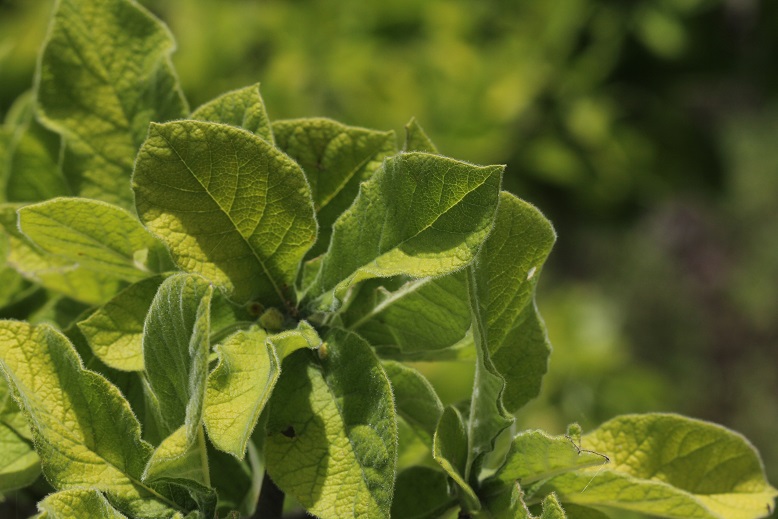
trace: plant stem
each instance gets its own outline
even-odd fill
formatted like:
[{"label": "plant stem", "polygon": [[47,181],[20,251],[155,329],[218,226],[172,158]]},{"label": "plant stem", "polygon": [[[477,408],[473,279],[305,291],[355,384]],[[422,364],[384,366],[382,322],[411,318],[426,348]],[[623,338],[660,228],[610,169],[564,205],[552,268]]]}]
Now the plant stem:
[{"label": "plant stem", "polygon": [[283,514],[283,507],[285,495],[275,484],[265,471],[256,511],[252,519],[281,519]]}]

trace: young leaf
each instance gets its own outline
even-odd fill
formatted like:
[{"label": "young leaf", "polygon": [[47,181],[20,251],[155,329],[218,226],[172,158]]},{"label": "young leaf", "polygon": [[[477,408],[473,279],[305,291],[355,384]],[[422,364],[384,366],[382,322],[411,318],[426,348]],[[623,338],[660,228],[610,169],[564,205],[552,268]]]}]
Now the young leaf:
[{"label": "young leaf", "polygon": [[152,124],[146,141],[139,152],[133,178],[138,214],[147,227],[168,245],[175,261],[182,269],[202,275],[226,291],[236,302],[259,301],[266,307],[288,305],[300,261],[316,239],[317,228],[308,186],[303,173],[296,164],[264,140],[244,130],[220,124],[194,121],[181,121],[162,125]]},{"label": "young leaf", "polygon": [[541,431],[524,431],[513,438],[503,464],[491,478],[483,484],[488,485],[490,481],[498,481],[508,486],[517,481],[523,486],[567,472],[593,466],[601,467],[607,462],[607,458],[596,453],[582,450],[570,439],[564,436],[553,437]]},{"label": "young leaf", "polygon": [[435,432],[433,446],[433,457],[453,480],[459,489],[459,494],[463,509],[468,512],[474,512],[480,510],[481,506],[478,498],[466,479],[466,474],[468,458],[468,442],[467,433],[459,411],[455,407],[450,406],[445,408]]},{"label": "young leaf", "polygon": [[166,27],[136,2],[131,0],[58,0],[37,72],[37,95],[42,123],[64,136],[69,146],[69,180],[80,196],[103,200],[129,209],[132,205],[132,196],[128,184],[136,152],[144,138],[150,121],[164,121],[184,117],[188,110],[169,59],[174,46],[173,38]]},{"label": "young leaf", "polygon": [[405,274],[414,277],[440,276],[455,271],[470,263],[492,226],[503,167],[497,166],[480,167],[438,156],[420,153],[406,153],[387,159],[373,177],[362,185],[354,203],[335,223],[331,242],[318,276],[311,290],[311,295],[318,296],[334,289],[336,299],[352,284],[364,279]]},{"label": "young leaf", "polygon": [[399,473],[396,480],[394,498],[391,509],[391,517],[407,519],[437,519],[444,516],[445,512],[454,506],[456,499],[450,495],[448,485],[448,478],[445,472],[428,467],[418,465],[409,468]]},{"label": "young leaf", "polygon": [[271,335],[267,338],[267,342],[272,345],[279,359],[282,360],[295,351],[304,348],[316,349],[322,347],[322,341],[315,329],[307,321],[300,321],[295,329],[285,331]]},{"label": "young leaf", "polygon": [[58,198],[41,203],[24,206],[18,210],[20,230],[38,246],[45,251],[92,270],[121,278],[130,281],[137,281],[150,275],[147,267],[138,261],[138,253],[145,253],[159,245],[134,216],[122,208],[98,201],[81,198]]},{"label": "young leaf", "polygon": [[192,113],[191,119],[226,124],[247,130],[262,138],[272,144],[274,141],[271,127],[259,89],[259,83],[251,86],[228,92],[201,106]]},{"label": "young leaf", "polygon": [[155,296],[145,322],[143,336],[143,354],[147,380],[159,411],[159,428],[163,437],[168,436],[157,449],[144,474],[144,478],[169,477],[182,477],[182,472],[191,479],[208,486],[207,464],[197,456],[205,457],[205,447],[201,422],[208,370],[210,322],[210,303],[214,288],[201,277],[188,274],[178,274],[165,279]]},{"label": "young leaf", "polygon": [[215,348],[219,356],[219,362],[214,370],[208,376],[205,405],[203,418],[210,439],[217,448],[240,459],[244,458],[250,437],[277,381],[280,370],[280,363],[275,351],[269,342],[265,343],[266,333],[258,327],[250,330],[237,332]]},{"label": "young leaf", "polygon": [[108,366],[123,371],[142,371],[144,367],[142,342],[144,321],[158,289],[164,278],[160,276],[154,276],[129,286],[77,325],[95,355]]},{"label": "young leaf", "polygon": [[405,126],[406,138],[403,151],[408,152],[416,151],[437,154],[438,152],[436,147],[418,123],[414,117]]},{"label": "young leaf", "polygon": [[501,398],[507,409],[514,412],[539,393],[541,380],[546,371],[550,347],[543,323],[534,304],[534,294],[541,268],[555,241],[555,233],[550,223],[536,208],[506,192],[502,192],[493,230],[476,259],[476,272],[479,304],[484,320],[486,342],[494,366],[507,382]]},{"label": "young leaf", "polygon": [[360,183],[370,178],[379,167],[384,159],[396,152],[394,132],[381,132],[355,127],[350,127],[328,119],[312,118],[303,119],[275,121],[272,126],[277,146],[301,166],[310,184],[320,232],[316,245],[308,253],[308,257],[317,256],[325,251],[330,240],[332,226],[341,213],[351,205],[359,190]]},{"label": "young leaf", "polygon": [[170,516],[177,507],[172,501],[140,482],[142,472],[152,448],[140,438],[140,425],[119,391],[99,374],[84,369],[73,347],[65,337],[46,325],[35,327],[16,321],[1,321],[0,326],[0,367],[31,426],[44,475],[56,490],[89,487],[105,493],[113,504],[122,511],[135,517],[153,519]]},{"label": "young leaf", "polygon": [[592,469],[564,474],[551,479],[541,491],[553,490],[565,501],[577,504],[603,506],[635,511],[660,517],[674,518],[729,519],[752,519],[765,516],[778,492],[766,482],[763,467],[754,448],[740,435],[717,425],[669,414],[649,414],[645,415],[625,415],[611,420],[582,439],[586,448],[609,454],[612,462],[601,469]]},{"label": "young leaf", "polygon": [[86,517],[109,519],[128,519],[125,515],[115,509],[100,491],[88,489],[73,489],[57,492],[49,495],[38,503],[38,510],[42,513],[34,517],[42,519],[66,519]]},{"label": "young leaf", "polygon": [[279,488],[296,499],[311,513],[322,519],[338,519],[360,517],[389,518],[396,460],[397,426],[390,384],[378,360],[367,343],[356,334],[334,328],[325,338],[328,347],[327,354],[318,356],[320,362],[312,361],[312,353],[299,353],[289,356],[283,365],[282,374],[271,399],[266,450],[267,472]]},{"label": "young leaf", "polygon": [[397,412],[408,422],[425,433],[428,439],[432,439],[443,411],[443,406],[434,389],[427,379],[418,371],[398,362],[390,361],[383,361],[383,367],[391,382],[394,395]]}]

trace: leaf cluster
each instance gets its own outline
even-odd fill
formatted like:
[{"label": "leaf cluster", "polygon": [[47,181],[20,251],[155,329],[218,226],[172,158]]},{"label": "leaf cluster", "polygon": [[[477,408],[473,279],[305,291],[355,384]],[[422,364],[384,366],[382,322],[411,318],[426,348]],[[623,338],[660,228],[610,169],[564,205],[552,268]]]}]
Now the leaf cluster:
[{"label": "leaf cluster", "polygon": [[[170,62],[173,39],[164,25],[132,0],[58,1],[32,93],[20,99],[1,130],[4,199],[1,209],[5,317],[0,323],[0,493],[29,486],[41,472],[54,491],[38,503],[39,517],[200,518],[278,515],[286,494],[318,518],[438,517],[456,509],[461,516],[507,518],[599,518],[610,507],[667,517],[756,518],[768,512],[776,491],[766,483],[759,457],[745,439],[721,427],[673,415],[623,416],[584,436],[573,426],[566,437],[514,429],[513,413],[538,394],[551,349],[534,301],[535,287],[556,235],[537,208],[500,189],[503,167],[474,165],[441,156],[418,124],[410,121],[401,150],[393,133],[346,126],[328,119],[269,120],[257,85],[226,93],[190,112]],[[471,400],[444,408],[428,380],[408,362],[459,359],[475,366],[475,381]],[[422,446],[418,461],[406,462],[415,446]],[[508,449],[496,448],[502,436]]]}]

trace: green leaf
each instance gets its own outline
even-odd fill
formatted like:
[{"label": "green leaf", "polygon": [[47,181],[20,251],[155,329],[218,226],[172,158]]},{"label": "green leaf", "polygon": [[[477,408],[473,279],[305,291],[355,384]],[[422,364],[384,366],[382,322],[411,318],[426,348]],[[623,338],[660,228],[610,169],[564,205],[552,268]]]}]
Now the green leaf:
[{"label": "green leaf", "polygon": [[169,59],[175,43],[166,27],[133,0],[108,0],[97,2],[82,0],[58,0],[41,58],[37,76],[37,94],[41,119],[45,125],[64,136],[69,145],[68,179],[78,195],[101,200],[128,208],[132,207],[132,194],[127,187],[137,149],[144,140],[149,122],[177,119],[186,116],[188,110]]},{"label": "green leaf", "polygon": [[485,510],[491,515],[487,516],[497,519],[534,519],[527,508],[524,499],[524,495],[519,484],[513,483],[506,487],[501,487],[499,492],[493,493],[486,496],[484,502]]},{"label": "green leaf", "polygon": [[553,493],[544,498],[540,519],[566,519],[566,515],[564,510],[560,504],[557,498]]},{"label": "green leaf", "polygon": [[331,242],[319,274],[311,290],[313,297],[334,289],[336,299],[352,284],[364,279],[404,274],[413,277],[440,276],[460,269],[470,263],[492,226],[503,168],[499,166],[480,167],[438,156],[420,153],[406,153],[389,158],[370,180],[364,183],[355,202],[335,223]]},{"label": "green leaf", "polygon": [[[255,511],[264,475],[264,465],[261,459],[261,455],[251,440],[248,445],[246,460],[240,461],[231,455],[217,450],[209,445],[208,452],[209,467],[211,475],[212,484],[218,495],[218,517],[222,517],[232,510],[239,510],[242,514],[238,517],[252,517]],[[266,433],[262,428],[262,434]]]},{"label": "green leaf", "polygon": [[397,426],[390,384],[378,360],[367,343],[356,334],[334,328],[325,338],[328,347],[326,355],[317,356],[306,351],[289,356],[283,364],[282,374],[271,399],[266,450],[267,473],[281,489],[301,503],[308,512],[323,519],[361,517],[388,518],[392,499],[396,460]]},{"label": "green leaf", "polygon": [[618,508],[668,518],[749,519],[764,517],[773,506],[777,491],[766,482],[763,466],[754,448],[740,435],[720,426],[671,414],[624,415],[611,420],[583,438],[583,447],[610,455],[611,463],[601,469],[589,469],[553,477],[541,491],[553,490],[565,501],[577,504]]},{"label": "green leaf", "polygon": [[3,378],[0,378],[0,495],[7,491],[28,486],[33,483],[40,473],[40,460],[32,445],[30,431],[18,407],[12,399],[8,386]]},{"label": "green leaf", "polygon": [[466,474],[468,458],[468,438],[462,418],[458,410],[451,406],[447,406],[444,411],[435,432],[433,446],[433,457],[453,480],[460,490],[459,494],[463,509],[468,512],[474,512],[480,510],[480,501],[466,480]]},{"label": "green leaf", "polygon": [[88,304],[102,304],[119,290],[121,281],[113,276],[93,271],[69,261],[49,254],[41,250],[18,230],[16,211],[22,206],[14,204],[2,204],[0,208],[0,224],[7,234],[10,251],[6,262],[27,279],[48,289]]},{"label": "green leaf", "polygon": [[494,366],[507,382],[501,398],[508,411],[514,412],[539,393],[541,380],[547,369],[550,346],[543,323],[534,304],[534,295],[541,268],[555,242],[555,233],[550,223],[536,208],[506,192],[502,192],[493,230],[476,259],[476,272],[479,304],[484,321],[486,342]]},{"label": "green leaf", "polygon": [[228,92],[201,106],[192,113],[191,119],[225,124],[242,128],[251,132],[272,144],[274,140],[271,127],[259,89],[259,83],[251,86]]},{"label": "green leaf", "polygon": [[593,466],[602,466],[608,461],[605,456],[593,452],[581,450],[571,439],[565,436],[551,436],[542,431],[524,431],[515,436],[510,445],[504,462],[494,475],[483,484],[487,485],[489,481],[496,481],[508,486],[517,481],[523,486],[567,472]]},{"label": "green leaf", "polygon": [[175,508],[173,502],[139,481],[152,448],[140,438],[140,425],[119,391],[99,374],[84,369],[73,347],[65,337],[46,325],[34,327],[22,322],[3,320],[0,324],[0,367],[28,421],[34,434],[36,450],[40,456],[43,473],[55,489],[65,490],[87,486],[105,493],[111,503],[124,512],[135,517],[153,519],[171,516]]},{"label": "green leaf", "polygon": [[497,436],[512,425],[514,419],[506,410],[501,399],[505,388],[505,381],[495,368],[489,355],[486,321],[478,296],[476,265],[466,269],[468,294],[472,316],[472,333],[476,351],[476,361],[473,392],[471,397],[467,436],[469,441],[468,458],[466,476],[471,481],[478,480],[485,455],[493,450]]},{"label": "green leaf", "polygon": [[323,343],[316,330],[307,321],[300,321],[295,329],[289,330],[271,335],[267,339],[268,343],[272,345],[279,359],[283,360],[292,353],[299,349],[305,348],[316,349],[321,347]]},{"label": "green leaf", "polygon": [[139,254],[146,254],[158,244],[134,216],[122,208],[98,201],[81,198],[57,198],[49,201],[23,207],[18,210],[20,230],[43,250],[94,271],[101,272],[130,281],[137,281],[151,275],[147,268],[139,259]]},{"label": "green leaf", "polygon": [[416,120],[413,117],[405,126],[406,138],[403,151],[408,152],[416,151],[437,154],[438,150]]},{"label": "green leaf", "polygon": [[159,411],[159,430],[163,437],[168,436],[156,450],[146,469],[145,478],[173,477],[178,478],[185,477],[208,486],[207,462],[202,461],[206,453],[201,423],[208,371],[210,320],[210,304],[214,287],[198,275],[178,274],[167,278],[158,289],[146,318],[143,334],[143,353],[146,375],[151,393]]},{"label": "green leaf", "polygon": [[[59,164],[61,141],[59,136],[43,127],[34,117],[34,98],[28,93],[22,96],[15,102],[6,119],[6,155],[0,158],[0,179],[5,180],[5,196],[8,201],[19,202],[31,202],[45,200],[59,196],[67,196],[71,192],[66,184]],[[13,112],[20,112],[15,118]]]},{"label": "green leaf", "polygon": [[250,330],[235,333],[215,348],[219,356],[219,363],[208,377],[205,408],[203,418],[210,439],[217,448],[240,459],[244,458],[249,440],[261,413],[270,397],[280,372],[280,362],[270,342],[265,343],[266,333],[258,327]]},{"label": "green leaf", "polygon": [[413,466],[399,473],[396,480],[394,498],[391,509],[391,517],[407,519],[437,519],[444,516],[445,512],[454,506],[456,500],[449,494],[447,474],[438,470],[423,466]]},{"label": "green leaf", "polygon": [[316,245],[308,252],[308,257],[317,256],[325,251],[330,240],[332,226],[341,213],[351,205],[358,193],[360,183],[370,178],[379,167],[384,159],[397,152],[394,132],[380,132],[357,127],[350,127],[329,119],[313,118],[275,121],[272,126],[277,146],[301,166],[310,184],[320,232]]},{"label": "green leaf", "polygon": [[397,411],[406,421],[425,432],[429,440],[434,436],[438,422],[443,413],[443,405],[431,384],[421,373],[414,369],[395,361],[383,361],[383,367],[391,382]]},{"label": "green leaf", "polygon": [[152,124],[146,141],[138,154],[133,181],[138,213],[148,228],[168,245],[175,261],[182,269],[202,275],[216,284],[238,302],[257,300],[266,307],[290,305],[299,263],[316,238],[317,227],[308,186],[303,173],[296,164],[264,140],[244,130],[220,124],[191,121],[181,121],[162,125]]},{"label": "green leaf", "polygon": [[[348,312],[342,316],[345,325],[361,335],[377,348],[389,346],[399,348],[402,354],[410,358],[418,354],[448,348],[460,341],[465,335],[471,324],[470,312],[466,302],[467,295],[464,275],[456,273],[438,278],[424,278],[408,282],[391,292],[377,283],[373,287],[368,280],[359,295],[361,304],[352,303],[348,308],[363,307],[373,308],[368,312],[351,316]],[[364,301],[366,295],[373,301]],[[368,290],[373,293],[363,295]]]},{"label": "green leaf", "polygon": [[142,371],[144,366],[142,341],[144,321],[158,289],[164,278],[160,276],[154,276],[129,286],[77,325],[79,329],[86,339],[94,354],[106,365],[122,371]]},{"label": "green leaf", "polygon": [[128,519],[125,515],[115,509],[99,490],[88,489],[74,489],[57,492],[49,495],[38,503],[38,510],[42,513],[35,517],[50,519],[61,519],[84,518],[89,517],[107,519]]}]

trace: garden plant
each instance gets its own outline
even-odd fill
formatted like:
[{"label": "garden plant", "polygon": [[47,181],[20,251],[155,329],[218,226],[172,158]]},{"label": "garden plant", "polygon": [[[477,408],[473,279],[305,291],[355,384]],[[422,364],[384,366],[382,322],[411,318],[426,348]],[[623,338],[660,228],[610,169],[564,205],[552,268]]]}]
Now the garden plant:
[{"label": "garden plant", "polygon": [[[513,414],[539,393],[551,350],[533,293],[556,235],[539,209],[501,189],[502,166],[476,166],[443,156],[413,119],[399,147],[395,133],[354,127],[319,118],[270,121],[256,84],[227,93],[190,111],[170,61],[174,40],[165,25],[132,0],[59,0],[41,53],[34,88],[15,103],[0,132],[2,282],[0,343],[0,494],[19,500],[27,487],[45,488],[37,517],[173,518],[282,517],[285,501],[319,518],[491,518],[598,519],[623,510],[668,518],[747,519],[770,515],[776,490],[767,483],[758,454],[744,437],[720,426],[672,414],[625,415],[584,433],[575,423],[557,437],[539,430],[516,430]],[[453,361],[469,362],[476,373],[471,400],[445,407],[414,362]]]}]

